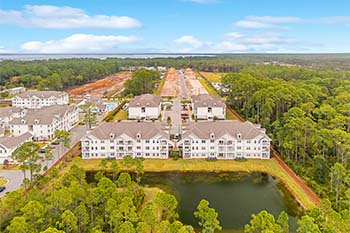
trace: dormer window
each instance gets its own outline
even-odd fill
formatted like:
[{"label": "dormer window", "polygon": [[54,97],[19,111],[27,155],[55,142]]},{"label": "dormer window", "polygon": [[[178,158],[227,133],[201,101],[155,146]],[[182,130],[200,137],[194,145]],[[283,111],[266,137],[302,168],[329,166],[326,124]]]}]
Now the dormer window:
[{"label": "dormer window", "polygon": [[36,119],[35,122],[35,124],[39,124],[39,120]]},{"label": "dormer window", "polygon": [[112,132],[110,135],[110,139],[114,139],[114,135],[115,136]]},{"label": "dormer window", "polygon": [[212,132],[210,135],[210,139],[214,139],[214,134]]},{"label": "dormer window", "polygon": [[25,120],[23,118],[21,121],[22,124],[25,124]]},{"label": "dormer window", "polygon": [[237,136],[238,139],[241,139],[242,137],[241,133],[238,133]]},{"label": "dormer window", "polygon": [[136,137],[138,138],[136,139],[141,139],[141,134],[139,133],[137,133]]}]

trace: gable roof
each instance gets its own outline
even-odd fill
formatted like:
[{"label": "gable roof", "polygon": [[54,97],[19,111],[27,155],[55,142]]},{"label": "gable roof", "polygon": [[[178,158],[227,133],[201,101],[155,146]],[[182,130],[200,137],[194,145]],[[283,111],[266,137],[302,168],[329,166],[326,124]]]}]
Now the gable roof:
[{"label": "gable roof", "polygon": [[51,124],[56,117],[60,118],[67,114],[67,113],[72,111],[77,107],[74,105],[52,105],[54,106],[50,106],[44,107],[40,109],[29,109],[24,117],[20,118],[16,118],[10,121],[10,124],[21,125],[34,125],[36,120],[40,124]]},{"label": "gable roof", "polygon": [[261,128],[257,125],[255,125],[249,121],[241,122],[237,120],[233,120],[231,121],[227,120],[227,121],[211,121],[196,122],[190,123],[187,127],[186,131],[181,138],[185,138],[192,134],[193,134],[202,139],[210,139],[210,135],[213,133],[215,136],[215,138],[219,138],[227,134],[231,135],[232,137],[237,138],[237,135],[240,134],[242,139],[253,139],[259,136],[267,136],[265,133],[265,129]]},{"label": "gable roof", "polygon": [[0,144],[9,149],[18,146],[23,143],[27,141],[33,137],[33,135],[28,132],[25,133],[21,135],[16,137],[8,136],[0,137]]},{"label": "gable roof", "polygon": [[144,95],[137,96],[129,103],[129,107],[157,107],[159,106],[161,101],[161,97],[153,94],[142,94]]},{"label": "gable roof", "polygon": [[136,140],[138,132],[140,134],[142,139],[148,139],[153,137],[158,134],[168,139],[169,139],[169,135],[162,129],[163,127],[161,123],[157,122],[143,122],[125,121],[120,122],[104,122],[99,126],[93,130],[90,134],[91,135],[99,139],[104,139],[109,140],[111,134],[114,134],[114,139],[124,134]]},{"label": "gable roof", "polygon": [[193,103],[195,108],[198,107],[226,107],[224,101],[217,97],[207,94],[200,94],[198,95],[193,95],[192,98],[192,103]]},{"label": "gable roof", "polygon": [[53,96],[54,97],[59,98],[67,94],[66,92],[52,91],[42,91],[31,90],[24,92],[20,94],[16,95],[16,97],[23,98],[30,98],[34,96],[38,97],[39,98],[48,98]]}]

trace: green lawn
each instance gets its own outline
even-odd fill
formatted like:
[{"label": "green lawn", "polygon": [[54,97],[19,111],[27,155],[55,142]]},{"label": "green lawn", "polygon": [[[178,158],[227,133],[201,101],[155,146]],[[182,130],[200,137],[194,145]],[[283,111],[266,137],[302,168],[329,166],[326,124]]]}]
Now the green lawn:
[{"label": "green lawn", "polygon": [[201,76],[202,75],[211,82],[221,82],[221,77],[227,73],[211,72],[200,72]]},{"label": "green lawn", "polygon": [[202,85],[207,91],[210,95],[217,96],[219,97],[219,95],[216,91],[212,86],[208,84],[206,80],[202,78],[203,79],[199,79],[199,80]]},{"label": "green lawn", "polygon": [[[168,160],[148,159],[143,162],[145,172],[167,172],[178,171],[187,172],[191,171],[198,172],[203,172],[207,171],[212,172],[235,172],[239,171],[248,172],[264,172],[280,179],[286,186],[297,200],[305,209],[309,209],[315,207],[316,204],[306,195],[302,189],[280,166],[275,159],[265,160],[254,160],[240,161],[226,160],[210,161],[198,159],[186,160],[181,159],[177,160],[167,159]],[[86,170],[92,171],[95,170],[100,170],[99,164],[100,164],[101,159],[84,160],[80,158],[76,158],[72,163]]]},{"label": "green lawn", "polygon": [[162,90],[165,82],[165,77],[159,82],[159,86],[158,87],[154,92],[155,95],[160,96]]},{"label": "green lawn", "polygon": [[0,179],[0,186],[3,186],[7,184],[8,182],[8,180],[1,178]]},{"label": "green lawn", "polygon": [[226,119],[229,120],[237,120],[236,116],[226,107]]},{"label": "green lawn", "polygon": [[128,112],[123,110],[121,110],[114,116],[113,121],[122,120],[127,120],[128,118]]}]

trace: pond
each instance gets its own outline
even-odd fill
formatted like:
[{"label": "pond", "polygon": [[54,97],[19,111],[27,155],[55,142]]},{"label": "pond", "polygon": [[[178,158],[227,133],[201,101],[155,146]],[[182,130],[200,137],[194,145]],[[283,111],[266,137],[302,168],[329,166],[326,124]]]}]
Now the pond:
[{"label": "pond", "polygon": [[241,232],[245,224],[249,223],[252,214],[265,210],[273,214],[276,218],[281,211],[285,211],[289,214],[290,231],[295,233],[297,216],[300,216],[302,210],[288,191],[284,187],[279,180],[269,175],[261,173],[198,173],[188,172],[184,173],[178,172],[172,172],[170,173],[144,173],[141,184],[144,186],[152,187],[156,186],[162,189],[166,192],[175,195],[179,203],[179,211],[180,219],[183,223],[198,227],[197,222],[193,214],[197,206],[201,199],[207,199],[212,207],[219,213],[219,219],[224,232]]}]

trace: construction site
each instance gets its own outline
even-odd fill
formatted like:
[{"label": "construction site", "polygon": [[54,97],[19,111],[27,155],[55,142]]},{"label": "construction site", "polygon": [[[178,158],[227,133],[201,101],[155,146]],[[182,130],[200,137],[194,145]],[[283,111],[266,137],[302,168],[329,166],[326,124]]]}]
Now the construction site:
[{"label": "construction site", "polygon": [[69,95],[73,98],[81,98],[86,96],[87,95],[95,96],[99,97],[103,97],[107,96],[111,97],[116,93],[123,90],[124,87],[124,83],[130,78],[131,78],[132,74],[131,72],[123,72],[121,73],[117,73],[96,81],[95,82],[86,84],[75,88],[68,91]]}]

